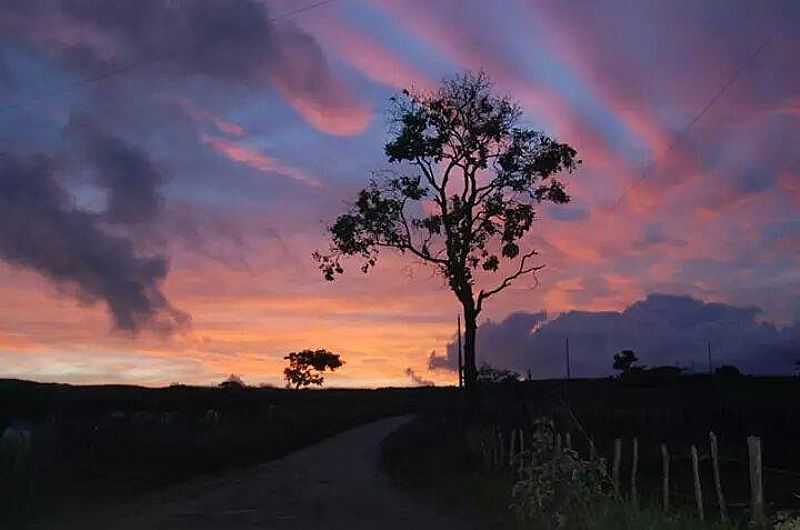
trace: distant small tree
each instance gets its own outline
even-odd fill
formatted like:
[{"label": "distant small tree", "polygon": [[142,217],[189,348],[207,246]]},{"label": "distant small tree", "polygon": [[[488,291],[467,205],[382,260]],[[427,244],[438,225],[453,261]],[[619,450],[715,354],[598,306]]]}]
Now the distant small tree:
[{"label": "distant small tree", "polygon": [[639,360],[636,356],[634,350],[623,350],[613,356],[613,369],[620,371],[622,375],[624,375],[630,372],[634,365]]},{"label": "distant small tree", "polygon": [[237,390],[246,388],[246,385],[241,377],[235,374],[230,374],[226,380],[219,384],[220,388],[231,390]]},{"label": "distant small tree", "polygon": [[345,363],[340,359],[340,355],[324,349],[313,350],[308,349],[297,352],[290,353],[283,358],[289,361],[289,365],[283,372],[287,382],[287,387],[293,386],[297,389],[311,385],[321,386],[324,380],[322,373],[326,370],[333,371],[341,367]]},{"label": "distant small tree", "polygon": [[484,362],[478,370],[477,377],[477,381],[480,383],[496,384],[501,383],[514,383],[520,381],[520,375],[515,371],[503,369],[497,369]]}]

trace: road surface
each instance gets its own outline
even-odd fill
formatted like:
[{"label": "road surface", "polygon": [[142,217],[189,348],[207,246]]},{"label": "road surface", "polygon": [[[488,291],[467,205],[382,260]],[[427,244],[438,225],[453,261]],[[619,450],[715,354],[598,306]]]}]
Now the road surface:
[{"label": "road surface", "polygon": [[467,530],[484,527],[480,523],[461,520],[453,515],[443,514],[397,490],[379,470],[380,441],[411,418],[405,416],[386,419],[353,429],[277,460],[253,468],[233,472],[220,477],[202,479],[175,486],[141,500],[97,513],[72,517],[68,520],[42,523],[37,530],[237,530],[250,529],[291,530],[420,530],[457,528]]}]

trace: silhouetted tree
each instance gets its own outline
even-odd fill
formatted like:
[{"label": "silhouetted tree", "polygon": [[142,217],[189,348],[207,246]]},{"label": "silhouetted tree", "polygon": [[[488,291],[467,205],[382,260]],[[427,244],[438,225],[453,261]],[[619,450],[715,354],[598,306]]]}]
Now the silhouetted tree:
[{"label": "silhouetted tree", "polygon": [[241,377],[235,374],[231,374],[226,380],[219,384],[219,387],[224,389],[231,390],[238,390],[246,388],[245,384]]},{"label": "silhouetted tree", "polygon": [[520,375],[516,372],[504,369],[497,369],[484,362],[480,367],[478,371],[477,381],[480,383],[496,384],[501,383],[514,383],[520,381]]},{"label": "silhouetted tree", "polygon": [[297,389],[314,384],[314,385],[321,386],[324,380],[322,373],[326,370],[333,371],[340,367],[344,364],[339,355],[324,349],[313,350],[307,349],[299,352],[292,352],[283,358],[289,361],[289,366],[284,369],[284,375],[287,381],[287,386],[293,386]]},{"label": "silhouetted tree", "polygon": [[[374,174],[368,186],[359,193],[354,205],[329,227],[332,242],[328,254],[313,254],[328,281],[344,271],[340,258],[353,255],[363,259],[362,272],[368,272],[375,264],[381,249],[395,249],[434,267],[445,279],[464,309],[464,372],[466,389],[472,389],[477,381],[475,354],[477,319],[486,301],[522,277],[534,275],[543,266],[532,263],[537,253],[532,249],[520,249],[521,241],[533,226],[536,205],[541,202],[565,203],[570,200],[561,182],[554,176],[563,171],[572,172],[579,163],[575,149],[536,130],[520,127],[521,108],[509,98],[493,95],[491,82],[484,73],[468,73],[444,81],[438,89],[429,93],[406,90],[391,99],[391,138],[384,148],[389,162],[399,165],[400,169]],[[495,285],[479,288],[476,284],[478,271],[495,273],[501,270],[501,261],[508,261],[510,269]]]},{"label": "silhouetted tree", "polygon": [[620,371],[624,375],[632,369],[634,364],[639,361],[633,350],[623,350],[613,356],[613,369]]}]

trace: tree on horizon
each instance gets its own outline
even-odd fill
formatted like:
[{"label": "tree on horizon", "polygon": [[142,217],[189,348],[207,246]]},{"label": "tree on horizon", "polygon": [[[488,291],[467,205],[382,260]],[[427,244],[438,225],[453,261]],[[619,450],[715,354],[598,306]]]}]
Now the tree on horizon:
[{"label": "tree on horizon", "polygon": [[287,382],[287,387],[294,386],[295,390],[312,385],[322,386],[324,379],[322,373],[329,369],[332,372],[341,367],[344,363],[341,359],[339,354],[334,353],[324,349],[310,350],[312,349],[306,349],[301,351],[290,353],[283,358],[289,361],[289,366],[284,369],[284,375]]},{"label": "tree on horizon", "polygon": [[613,356],[613,369],[619,371],[622,376],[628,374],[631,370],[635,368],[635,365],[639,360],[634,351],[629,349],[621,351]]},{"label": "tree on horizon", "polygon": [[[465,327],[464,342],[464,382],[469,392],[477,386],[476,347],[477,319],[488,300],[522,277],[533,277],[544,266],[535,262],[536,249],[521,248],[535,221],[535,206],[543,202],[562,204],[571,200],[557,176],[562,170],[571,173],[579,164],[574,147],[554,140],[540,131],[521,126],[522,108],[509,97],[494,95],[491,80],[483,73],[468,73],[444,80],[438,89],[426,93],[407,89],[390,100],[390,140],[385,146],[385,156],[397,169],[374,173],[367,187],[358,193],[355,203],[329,227],[331,242],[328,253],[313,253],[327,281],[344,272],[342,257],[360,257],[364,274],[375,266],[381,249],[397,250],[433,267],[444,278],[462,306]],[[482,288],[478,281],[482,273],[502,273],[502,278]]]}]

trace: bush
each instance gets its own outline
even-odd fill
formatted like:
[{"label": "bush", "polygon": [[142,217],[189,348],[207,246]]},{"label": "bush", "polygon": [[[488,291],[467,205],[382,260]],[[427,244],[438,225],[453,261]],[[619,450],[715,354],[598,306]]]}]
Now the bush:
[{"label": "bush", "polygon": [[590,517],[592,508],[597,502],[611,498],[610,482],[607,476],[605,462],[601,460],[583,460],[575,450],[556,448],[553,439],[553,423],[549,420],[537,420],[531,442],[531,448],[526,459],[530,464],[521,471],[522,478],[515,483],[512,490],[512,509],[521,521],[530,521],[544,528],[562,528],[568,524],[582,526]]},{"label": "bush", "polygon": [[477,377],[478,384],[510,384],[519,382],[520,378],[519,374],[511,370],[501,369],[497,369],[484,362],[478,370]]},{"label": "bush", "polygon": [[794,517],[784,512],[779,512],[776,517],[776,520],[772,530],[800,530],[800,517]]}]

